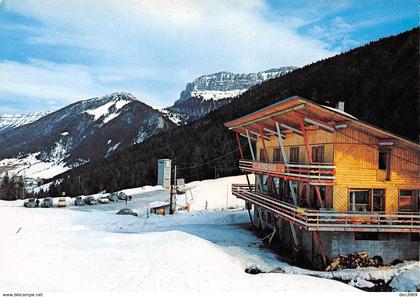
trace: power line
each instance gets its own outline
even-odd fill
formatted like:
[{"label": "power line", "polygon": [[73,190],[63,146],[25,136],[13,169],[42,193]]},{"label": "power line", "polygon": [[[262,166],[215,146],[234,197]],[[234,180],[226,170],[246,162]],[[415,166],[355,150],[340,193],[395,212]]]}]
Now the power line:
[{"label": "power line", "polygon": [[227,156],[228,155],[233,153],[239,150],[239,148],[237,148],[233,150],[222,155],[218,157],[207,161],[202,163],[197,164],[193,166],[188,167],[178,168],[178,170],[190,169],[197,168],[202,166],[213,162],[214,161],[219,160]]},{"label": "power line", "polygon": [[[349,135],[339,130],[336,131],[338,132],[345,136],[357,141],[374,149],[378,151],[380,151],[380,149],[375,146]],[[398,156],[389,152],[390,155],[398,159],[411,163],[416,165],[420,165],[420,164],[415,162]]]}]

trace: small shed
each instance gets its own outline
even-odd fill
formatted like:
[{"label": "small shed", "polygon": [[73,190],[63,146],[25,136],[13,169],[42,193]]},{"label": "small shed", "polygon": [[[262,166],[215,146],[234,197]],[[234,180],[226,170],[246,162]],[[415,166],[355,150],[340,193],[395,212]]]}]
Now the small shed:
[{"label": "small shed", "polygon": [[162,185],[165,189],[169,189],[171,184],[171,165],[172,160],[170,159],[159,159],[158,162],[157,184],[158,185]]},{"label": "small shed", "polygon": [[169,214],[170,207],[170,203],[169,202],[155,201],[156,202],[149,203],[150,213],[161,215]]}]

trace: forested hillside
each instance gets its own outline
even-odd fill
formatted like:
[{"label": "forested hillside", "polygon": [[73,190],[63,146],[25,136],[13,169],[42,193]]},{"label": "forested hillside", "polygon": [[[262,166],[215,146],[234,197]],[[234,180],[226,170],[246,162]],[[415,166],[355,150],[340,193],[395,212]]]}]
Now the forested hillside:
[{"label": "forested hillside", "polygon": [[411,139],[417,141],[419,133],[419,27],[410,31],[374,42],[340,55],[311,64],[278,78],[267,81],[249,90],[229,104],[188,125],[154,136],[142,143],[128,148],[106,159],[85,165],[63,174],[63,182],[58,189],[54,187],[52,192],[61,191],[74,195],[79,192],[90,193],[105,189],[109,191],[149,184],[156,184],[156,160],[160,158],[170,158],[175,160],[178,165],[178,175],[188,180],[214,177],[215,173],[223,176],[239,173],[237,166],[238,154],[233,133],[229,132],[222,123],[241,116],[279,100],[295,95],[309,99],[322,104],[333,105],[338,101],[345,101],[346,111],[360,119]]}]

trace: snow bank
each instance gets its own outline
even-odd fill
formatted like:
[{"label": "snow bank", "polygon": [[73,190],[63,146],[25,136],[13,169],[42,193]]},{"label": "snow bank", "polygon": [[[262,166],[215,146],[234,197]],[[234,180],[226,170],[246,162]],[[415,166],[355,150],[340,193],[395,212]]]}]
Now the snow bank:
[{"label": "snow bank", "polygon": [[368,267],[352,269],[346,269],[330,272],[314,271],[287,265],[285,266],[280,266],[288,273],[296,273],[332,279],[339,279],[349,283],[349,284],[357,287],[366,288],[372,287],[373,285],[372,281],[382,280],[386,283],[391,281],[390,285],[394,291],[415,291],[414,286],[420,287],[420,283],[420,261],[406,261],[395,266],[373,267]]},{"label": "snow bank", "polygon": [[135,188],[126,189],[116,192],[123,192],[127,195],[132,196],[150,192],[155,191],[164,190],[164,188],[162,186],[158,185],[156,186],[146,186]]},{"label": "snow bank", "polygon": [[412,267],[407,269],[407,270],[402,272],[395,277],[390,284],[390,285],[395,291],[404,292],[415,292],[420,290],[420,265],[419,265]]},{"label": "snow bank", "polygon": [[[73,209],[28,209],[21,207],[8,207],[1,203],[0,208],[0,235],[2,242],[2,261],[0,261],[0,286],[3,290],[12,291],[32,290],[43,291],[186,291],[250,291],[254,292],[269,291],[353,291],[352,287],[334,281],[306,276],[269,273],[257,275],[250,275],[245,273],[246,264],[251,263],[263,267],[267,265],[259,250],[250,247],[245,243],[254,240],[252,235],[232,227],[227,226],[218,234],[219,228],[209,225],[186,226],[187,221],[193,222],[196,217],[202,222],[213,222],[212,215],[221,221],[230,212],[204,212],[200,215],[189,214],[173,216],[142,218],[127,216],[121,216],[101,211],[86,212]],[[161,221],[154,226],[147,223],[152,220]],[[162,226],[165,220],[167,229]],[[236,246],[234,240],[240,240]],[[143,228],[148,225],[147,231]]]},{"label": "snow bank", "polygon": [[[223,178],[199,181],[191,182],[186,184],[186,188],[191,190],[191,194],[188,190],[186,194],[181,195],[177,195],[177,205],[184,205],[186,200],[190,205],[190,210],[197,210],[212,209],[225,209],[230,207],[237,208],[243,208],[245,204],[242,199],[237,199],[231,192],[231,185],[235,183],[246,184],[247,182],[245,175],[238,176],[228,177]],[[253,175],[249,175],[250,180],[253,181]]]}]

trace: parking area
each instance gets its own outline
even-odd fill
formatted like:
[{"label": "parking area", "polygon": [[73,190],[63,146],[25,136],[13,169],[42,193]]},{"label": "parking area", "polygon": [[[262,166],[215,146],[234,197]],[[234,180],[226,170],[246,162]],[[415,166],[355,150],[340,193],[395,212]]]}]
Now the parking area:
[{"label": "parking area", "polygon": [[[158,190],[154,191],[146,192],[130,195],[132,199],[127,201],[119,199],[115,201],[110,201],[107,203],[98,203],[94,205],[87,204],[85,201],[84,205],[78,206],[75,203],[76,197],[65,197],[66,207],[58,207],[59,203],[60,197],[52,198],[53,202],[52,206],[49,208],[55,208],[64,210],[67,209],[86,212],[100,211],[111,212],[116,212],[124,208],[129,208],[135,211],[141,216],[146,215],[149,207],[149,203],[157,201],[169,201],[169,192],[166,190]],[[96,200],[101,196],[105,196],[109,194],[96,194],[92,195]],[[39,207],[40,209],[45,198],[39,198]],[[27,199],[25,202],[29,201]],[[89,196],[83,197],[85,198]],[[23,201],[22,204],[23,207]]]}]

